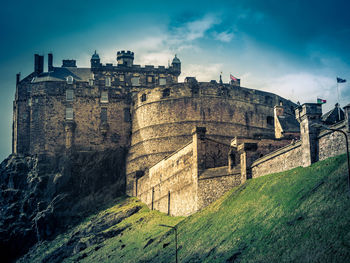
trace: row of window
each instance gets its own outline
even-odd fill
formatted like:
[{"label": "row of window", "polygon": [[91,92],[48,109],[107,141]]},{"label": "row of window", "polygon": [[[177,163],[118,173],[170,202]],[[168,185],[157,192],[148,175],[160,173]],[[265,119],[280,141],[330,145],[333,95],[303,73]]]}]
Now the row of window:
[{"label": "row of window", "polygon": [[[140,77],[132,77],[131,80],[132,86],[140,86]],[[111,87],[111,77],[106,77],[105,80],[105,86],[110,87]],[[74,79],[72,76],[68,76],[66,79],[67,84],[73,84]],[[159,85],[166,85],[166,78],[159,78]],[[147,76],[147,83],[154,83],[154,79],[153,76]],[[89,85],[92,86],[94,85],[94,77],[93,74],[90,80],[89,78]],[[121,75],[119,78],[120,81],[124,81],[124,75]]]},{"label": "row of window", "polygon": [[[108,103],[109,100],[108,95],[108,91],[102,91],[101,94],[101,100],[100,98],[101,103]],[[66,101],[73,101],[74,99],[74,90],[69,90],[71,89],[67,90],[66,91]]]},{"label": "row of window", "polygon": [[[165,98],[170,96],[170,90],[171,89],[167,88],[163,90],[162,93],[162,98]],[[141,98],[141,102],[145,102],[147,100],[147,96],[146,94],[142,94],[140,100]]]},{"label": "row of window", "polygon": [[[73,108],[71,107],[67,107],[66,110],[66,120],[74,120],[74,115]],[[107,108],[103,107],[101,109],[100,118],[101,122],[106,122],[108,121],[107,112]],[[125,108],[124,111],[124,120],[125,122],[129,122],[131,119],[130,112],[128,108]]]},{"label": "row of window", "polygon": [[[133,77],[132,76],[131,81],[132,86],[140,86],[140,77]],[[105,86],[110,87],[111,85],[111,77],[106,77],[105,80]],[[166,78],[159,78],[159,85],[166,85]],[[154,80],[152,76],[148,76],[147,79],[147,83],[154,83]],[[124,77],[123,76],[123,80],[119,79],[121,80],[119,81],[124,81]]]}]

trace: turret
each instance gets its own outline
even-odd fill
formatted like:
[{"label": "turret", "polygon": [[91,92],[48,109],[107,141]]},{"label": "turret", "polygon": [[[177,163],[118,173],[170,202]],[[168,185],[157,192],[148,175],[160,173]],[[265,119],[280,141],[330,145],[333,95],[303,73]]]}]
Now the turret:
[{"label": "turret", "polygon": [[318,161],[318,149],[317,142],[318,128],[313,125],[321,123],[322,109],[321,104],[311,103],[306,103],[301,106],[295,109],[296,118],[300,124],[300,128],[302,144],[302,152],[303,166],[306,167],[313,163]]},{"label": "turret", "polygon": [[175,56],[172,62],[172,66],[174,74],[177,76],[179,76],[181,73],[181,60],[180,62],[179,57],[178,59],[176,53]]},{"label": "turret", "polygon": [[128,51],[124,51],[124,50],[122,51],[118,51],[117,54],[117,58],[118,66],[122,65],[128,67],[132,67],[133,65],[134,56],[134,52]]},{"label": "turret", "polygon": [[99,55],[97,53],[95,49],[95,53],[92,56],[90,62],[91,60],[91,68],[97,68],[101,66],[100,59]]}]

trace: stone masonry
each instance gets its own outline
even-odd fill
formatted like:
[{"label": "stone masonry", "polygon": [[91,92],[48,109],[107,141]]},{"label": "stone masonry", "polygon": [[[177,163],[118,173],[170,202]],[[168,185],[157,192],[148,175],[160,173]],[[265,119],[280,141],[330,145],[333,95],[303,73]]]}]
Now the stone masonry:
[{"label": "stone masonry", "polygon": [[[344,147],[334,146],[343,140],[341,135],[331,132],[320,131],[315,125],[322,123],[322,110],[320,104],[306,104],[299,106],[275,94],[241,87],[239,83],[198,82],[194,77],[187,77],[184,83],[177,83],[181,70],[181,61],[175,56],[169,67],[147,65],[143,67],[134,64],[134,52],[120,50],[117,54],[117,65],[110,64],[102,65],[96,52],[91,56],[91,68],[78,68],[75,60],[63,60],[61,68],[53,66],[53,55],[49,54],[48,71],[44,72],[44,56],[35,55],[34,72],[21,80],[18,73],[16,79],[16,92],[13,110],[13,154],[30,154],[55,155],[62,152],[97,151],[124,149],[128,151],[126,159],[126,193],[138,197],[151,208],[173,215],[189,215],[213,202],[227,191],[251,178],[300,166],[307,166],[321,159],[344,152]],[[342,121],[333,125],[338,128],[349,131],[349,106],[345,106]]]}]

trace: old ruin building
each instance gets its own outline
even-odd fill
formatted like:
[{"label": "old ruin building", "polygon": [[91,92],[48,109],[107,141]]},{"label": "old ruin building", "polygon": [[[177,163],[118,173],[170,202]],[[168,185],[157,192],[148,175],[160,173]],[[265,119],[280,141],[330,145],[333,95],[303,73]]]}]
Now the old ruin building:
[{"label": "old ruin building", "polygon": [[[175,56],[168,67],[148,65],[143,67],[134,64],[134,53],[129,51],[121,51],[116,53],[117,65],[101,63],[99,56],[96,52],[92,55],[90,68],[79,68],[74,60],[63,60],[61,67],[53,66],[53,54],[48,54],[48,70],[44,73],[44,56],[35,55],[34,64],[34,72],[22,79],[17,75],[15,100],[13,107],[13,153],[53,155],[69,151],[97,151],[127,149],[126,164],[126,193],[138,197],[151,208],[174,215],[189,215],[214,201],[226,191],[250,178],[263,174],[266,168],[263,163],[268,155],[279,150],[288,148],[299,149],[296,145],[303,145],[298,139],[308,138],[295,117],[295,108],[299,109],[296,104],[275,94],[258,90],[241,87],[239,81],[227,83],[213,81],[209,82],[199,82],[193,77],[186,77],[184,83],[178,83],[178,78],[181,72],[181,61]],[[328,122],[337,123],[344,120],[345,114],[340,108],[324,117]],[[306,156],[302,157],[312,163],[316,157]],[[315,146],[310,138],[308,146],[310,149]]]}]

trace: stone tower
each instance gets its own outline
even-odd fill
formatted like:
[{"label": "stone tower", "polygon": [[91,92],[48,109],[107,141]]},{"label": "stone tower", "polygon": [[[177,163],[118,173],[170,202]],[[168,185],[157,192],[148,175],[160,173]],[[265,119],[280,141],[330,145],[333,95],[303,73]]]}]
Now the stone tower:
[{"label": "stone tower", "polygon": [[302,144],[302,152],[303,166],[305,167],[309,166],[313,163],[318,161],[318,151],[317,142],[318,128],[313,126],[313,124],[317,124],[321,122],[322,109],[321,104],[313,103],[306,103],[299,107],[295,111],[297,120],[300,124],[300,129]]},{"label": "stone tower", "polygon": [[96,49],[94,53],[92,56],[90,61],[91,63],[91,68],[96,68],[100,67],[101,63],[100,62],[100,58],[96,51]]},{"label": "stone tower", "polygon": [[178,59],[176,54],[172,62],[172,64],[174,75],[176,75],[178,77],[180,75],[181,71],[181,60],[180,62],[179,57]]},{"label": "stone tower", "polygon": [[123,65],[127,67],[132,67],[133,65],[134,56],[134,52],[128,51],[125,52],[124,50],[117,52],[117,57],[118,65]]}]

